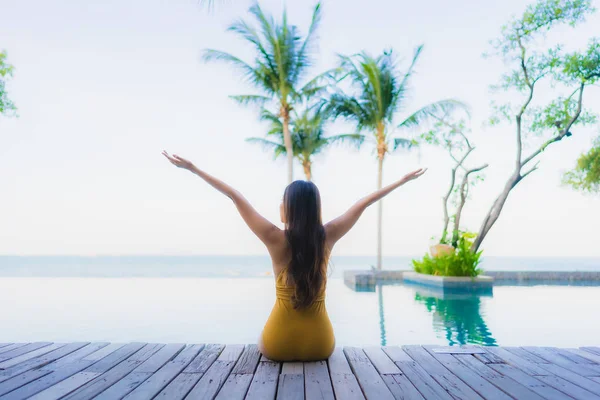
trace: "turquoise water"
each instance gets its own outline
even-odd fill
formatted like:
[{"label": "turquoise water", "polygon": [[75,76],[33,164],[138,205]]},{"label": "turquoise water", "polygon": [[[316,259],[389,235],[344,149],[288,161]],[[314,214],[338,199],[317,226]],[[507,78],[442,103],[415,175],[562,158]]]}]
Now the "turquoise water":
[{"label": "turquoise water", "polygon": [[[126,260],[97,258],[91,259],[72,258],[68,260],[55,258],[53,263],[44,258],[22,259],[0,257],[0,342],[49,340],[54,341],[111,341],[251,343],[256,341],[274,302],[274,283],[262,258],[213,259],[212,267],[194,262],[192,258],[180,258],[178,263],[171,258],[133,258]],[[445,294],[421,287],[402,284],[377,286],[373,292],[357,292],[346,286],[339,277],[344,268],[364,268],[365,259],[334,260],[334,272],[328,283],[327,306],[335,331],[337,343],[341,345],[455,344],[474,343],[489,345],[540,345],[569,347],[600,344],[600,319],[597,314],[600,303],[600,286],[497,286],[489,295]],[[593,269],[592,261],[586,260],[587,269]]]}]

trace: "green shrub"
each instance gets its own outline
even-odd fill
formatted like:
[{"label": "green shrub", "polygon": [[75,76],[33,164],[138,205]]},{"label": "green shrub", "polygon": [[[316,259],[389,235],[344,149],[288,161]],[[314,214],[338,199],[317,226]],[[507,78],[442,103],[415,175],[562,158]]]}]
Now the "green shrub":
[{"label": "green shrub", "polygon": [[427,253],[422,260],[412,260],[415,272],[424,274],[446,276],[450,276],[475,277],[482,273],[482,269],[478,268],[482,251],[474,253],[470,250],[471,245],[475,235],[470,233],[462,232],[460,236],[456,250],[453,254],[445,255],[436,257],[432,257]]}]

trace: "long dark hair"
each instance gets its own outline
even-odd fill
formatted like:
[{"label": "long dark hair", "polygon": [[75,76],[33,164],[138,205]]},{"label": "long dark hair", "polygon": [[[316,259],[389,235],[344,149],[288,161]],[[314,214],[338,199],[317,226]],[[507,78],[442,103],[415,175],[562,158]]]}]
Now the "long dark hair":
[{"label": "long dark hair", "polygon": [[286,221],[286,227],[285,232],[287,240],[291,248],[291,260],[288,266],[288,278],[291,278],[295,287],[295,293],[291,300],[295,309],[305,308],[311,305],[323,287],[326,273],[325,258],[325,232],[321,217],[321,201],[318,189],[314,183],[306,181],[294,181],[285,189],[283,202]]}]

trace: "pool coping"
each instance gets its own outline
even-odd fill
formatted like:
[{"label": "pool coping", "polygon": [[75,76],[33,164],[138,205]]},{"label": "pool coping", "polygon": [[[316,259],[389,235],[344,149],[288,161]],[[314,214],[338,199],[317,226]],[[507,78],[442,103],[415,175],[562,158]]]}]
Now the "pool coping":
[{"label": "pool coping", "polygon": [[485,275],[476,278],[466,277],[447,277],[419,274],[409,270],[372,270],[346,270],[343,277],[345,284],[351,287],[372,287],[379,283],[396,283],[405,282],[443,288],[491,288],[494,284],[503,285],[514,283],[519,284],[534,284],[539,283],[550,284],[584,284],[588,282],[593,284],[600,283],[600,271],[485,271]]}]

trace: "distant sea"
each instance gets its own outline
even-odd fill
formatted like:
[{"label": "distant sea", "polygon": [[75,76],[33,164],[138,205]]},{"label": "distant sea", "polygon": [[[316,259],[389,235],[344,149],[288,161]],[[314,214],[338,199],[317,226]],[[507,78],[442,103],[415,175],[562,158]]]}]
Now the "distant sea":
[{"label": "distant sea", "polygon": [[[230,278],[267,277],[272,275],[270,259],[266,256],[207,256],[24,256],[0,256],[0,277],[195,277],[214,278],[223,277]],[[485,270],[531,270],[568,271],[572,270],[587,271],[600,271],[600,258],[552,258],[530,257],[491,257],[484,257],[481,267]],[[341,278],[345,269],[368,269],[375,264],[375,256],[338,256],[331,259],[331,277]],[[383,261],[384,269],[411,269],[411,257],[384,257]]]}]

